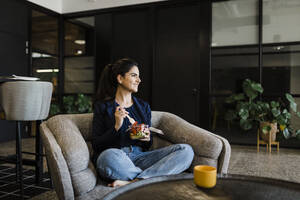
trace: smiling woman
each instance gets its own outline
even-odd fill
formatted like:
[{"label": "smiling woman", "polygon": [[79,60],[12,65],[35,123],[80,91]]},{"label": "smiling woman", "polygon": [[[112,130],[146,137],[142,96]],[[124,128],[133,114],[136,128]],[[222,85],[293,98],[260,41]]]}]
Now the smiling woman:
[{"label": "smiling woman", "polygon": [[[140,99],[134,97],[131,93],[136,93],[141,80],[139,74],[138,63],[128,58],[124,58],[119,60],[112,64],[106,66],[101,76],[99,84],[99,88],[94,105],[93,130],[93,136],[92,143],[94,152],[93,161],[99,174],[103,179],[112,182],[108,185],[113,187],[124,185],[137,180],[163,175],[178,174],[189,168],[193,159],[194,155],[192,147],[186,144],[178,144],[159,149],[152,151],[148,151],[152,144],[152,136],[149,129],[151,125],[151,110],[149,104]],[[131,131],[134,126],[140,127],[138,131],[145,133],[140,137],[132,137]]]}]

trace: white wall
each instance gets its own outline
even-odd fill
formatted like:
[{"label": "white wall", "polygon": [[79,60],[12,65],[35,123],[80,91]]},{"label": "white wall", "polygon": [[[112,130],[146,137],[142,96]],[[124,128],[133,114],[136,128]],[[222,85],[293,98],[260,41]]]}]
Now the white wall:
[{"label": "white wall", "polygon": [[[62,0],[62,13],[67,13],[83,11],[90,10],[100,9],[113,7],[117,7],[121,6],[139,4],[152,2],[167,1],[165,0]],[[54,0],[50,0],[52,1]]]},{"label": "white wall", "polygon": [[62,13],[62,1],[64,0],[26,0],[28,1],[36,4],[49,9],[54,11],[58,13]]},{"label": "white wall", "polygon": [[147,3],[152,2],[167,1],[165,0],[26,0],[28,1],[36,4],[54,11],[62,14],[69,13],[84,11],[90,10],[101,9],[106,8],[123,6],[130,5]]}]

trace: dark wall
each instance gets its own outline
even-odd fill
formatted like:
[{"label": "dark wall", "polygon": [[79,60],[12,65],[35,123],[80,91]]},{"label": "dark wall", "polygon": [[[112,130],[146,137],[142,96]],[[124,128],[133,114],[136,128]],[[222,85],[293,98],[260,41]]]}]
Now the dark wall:
[{"label": "dark wall", "polygon": [[95,72],[97,85],[98,85],[100,75],[104,67],[109,63],[111,63],[120,58],[129,57],[137,61],[140,65],[139,67],[142,80],[137,96],[151,103],[151,88],[152,66],[152,52],[151,23],[150,9],[139,9],[132,11],[121,11],[107,14],[95,15],[96,43],[96,68]]},{"label": "dark wall", "polygon": [[[26,42],[28,39],[28,8],[22,3],[15,0],[1,0],[0,13],[0,59],[1,63],[0,68],[0,76],[13,74],[20,75],[28,75],[28,58],[26,52]],[[15,123],[6,121],[0,120],[0,127],[1,131],[0,138],[0,142],[10,140],[15,138]]]},{"label": "dark wall", "polygon": [[139,93],[137,95],[150,103],[152,110],[157,110],[170,112],[180,116],[190,122],[199,125],[204,128],[209,128],[209,103],[210,33],[211,3],[208,1],[179,1],[159,3],[141,7],[137,6],[121,8],[104,14],[100,14],[96,16],[96,67],[97,65],[96,73],[98,78],[105,65],[123,57],[130,57],[137,60],[140,64],[142,82]]},{"label": "dark wall", "polygon": [[112,43],[112,60],[116,60],[125,57],[133,58],[135,60],[140,64],[139,69],[142,82],[139,87],[139,91],[136,95],[141,98],[150,103],[151,103],[151,95],[152,53],[152,47],[150,27],[150,20],[149,9],[143,9],[130,12],[126,11],[118,12],[113,15],[113,26],[114,24]]},{"label": "dark wall", "polygon": [[198,4],[181,6],[183,5],[171,7],[162,7],[157,9],[156,14],[157,12],[156,22],[157,26],[156,37],[156,61],[154,78],[153,105],[153,109],[158,110],[162,110],[170,112],[182,117],[188,121],[193,123],[197,123],[198,107],[197,99],[199,87],[199,46],[197,42],[197,38],[199,30],[199,20],[198,13],[199,9]]},{"label": "dark wall", "polygon": [[95,54],[96,59],[95,78],[97,86],[100,78],[100,75],[102,71],[107,64],[111,62],[112,34],[112,14],[108,13],[110,14],[104,14],[96,16],[95,15],[95,19],[96,47],[96,56]]},{"label": "dark wall", "polygon": [[1,70],[1,75],[9,75],[14,74],[23,75],[27,75],[28,71],[28,63],[27,56],[25,52],[26,46],[26,42],[28,39],[28,10],[25,5],[14,0],[2,0],[0,10],[0,48]]}]

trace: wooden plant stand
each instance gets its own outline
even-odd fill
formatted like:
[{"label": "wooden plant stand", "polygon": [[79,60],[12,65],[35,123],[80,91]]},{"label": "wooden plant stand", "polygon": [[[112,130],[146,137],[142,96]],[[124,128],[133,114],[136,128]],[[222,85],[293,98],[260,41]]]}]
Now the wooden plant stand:
[{"label": "wooden plant stand", "polygon": [[260,139],[259,130],[258,128],[257,135],[257,152],[259,152],[259,148],[261,144],[264,145],[266,145],[266,149],[267,153],[269,151],[271,154],[272,145],[276,145],[277,147],[277,152],[279,152],[279,142],[273,141],[275,142],[271,142],[271,134],[269,134],[269,142],[265,142],[265,141]]}]

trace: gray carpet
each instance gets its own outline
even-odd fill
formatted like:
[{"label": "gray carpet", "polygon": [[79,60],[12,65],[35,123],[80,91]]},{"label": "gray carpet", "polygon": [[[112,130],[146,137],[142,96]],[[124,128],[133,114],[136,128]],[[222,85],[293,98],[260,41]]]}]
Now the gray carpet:
[{"label": "gray carpet", "polygon": [[296,182],[300,183],[300,149],[292,149],[280,148],[280,150],[277,154],[275,147],[271,153],[266,152],[265,147],[261,147],[260,152],[257,153],[256,146],[232,146],[232,152],[229,169],[229,173],[234,174],[248,175],[273,178]]},{"label": "gray carpet", "polygon": [[[255,146],[238,146],[234,145],[232,148],[232,153],[228,172],[232,174],[237,174],[257,176],[273,178],[277,179],[281,179],[300,183],[300,149],[289,149],[281,148],[279,154],[273,149],[272,153],[267,153],[264,147],[261,147],[261,151],[258,153]],[[52,190],[31,198],[33,200],[54,200],[58,199],[54,191]],[[14,153],[14,146],[13,142],[10,142],[1,144],[0,155],[6,155]],[[34,140],[31,138],[23,140],[23,147],[24,151],[33,151],[32,149],[34,146]]]}]

